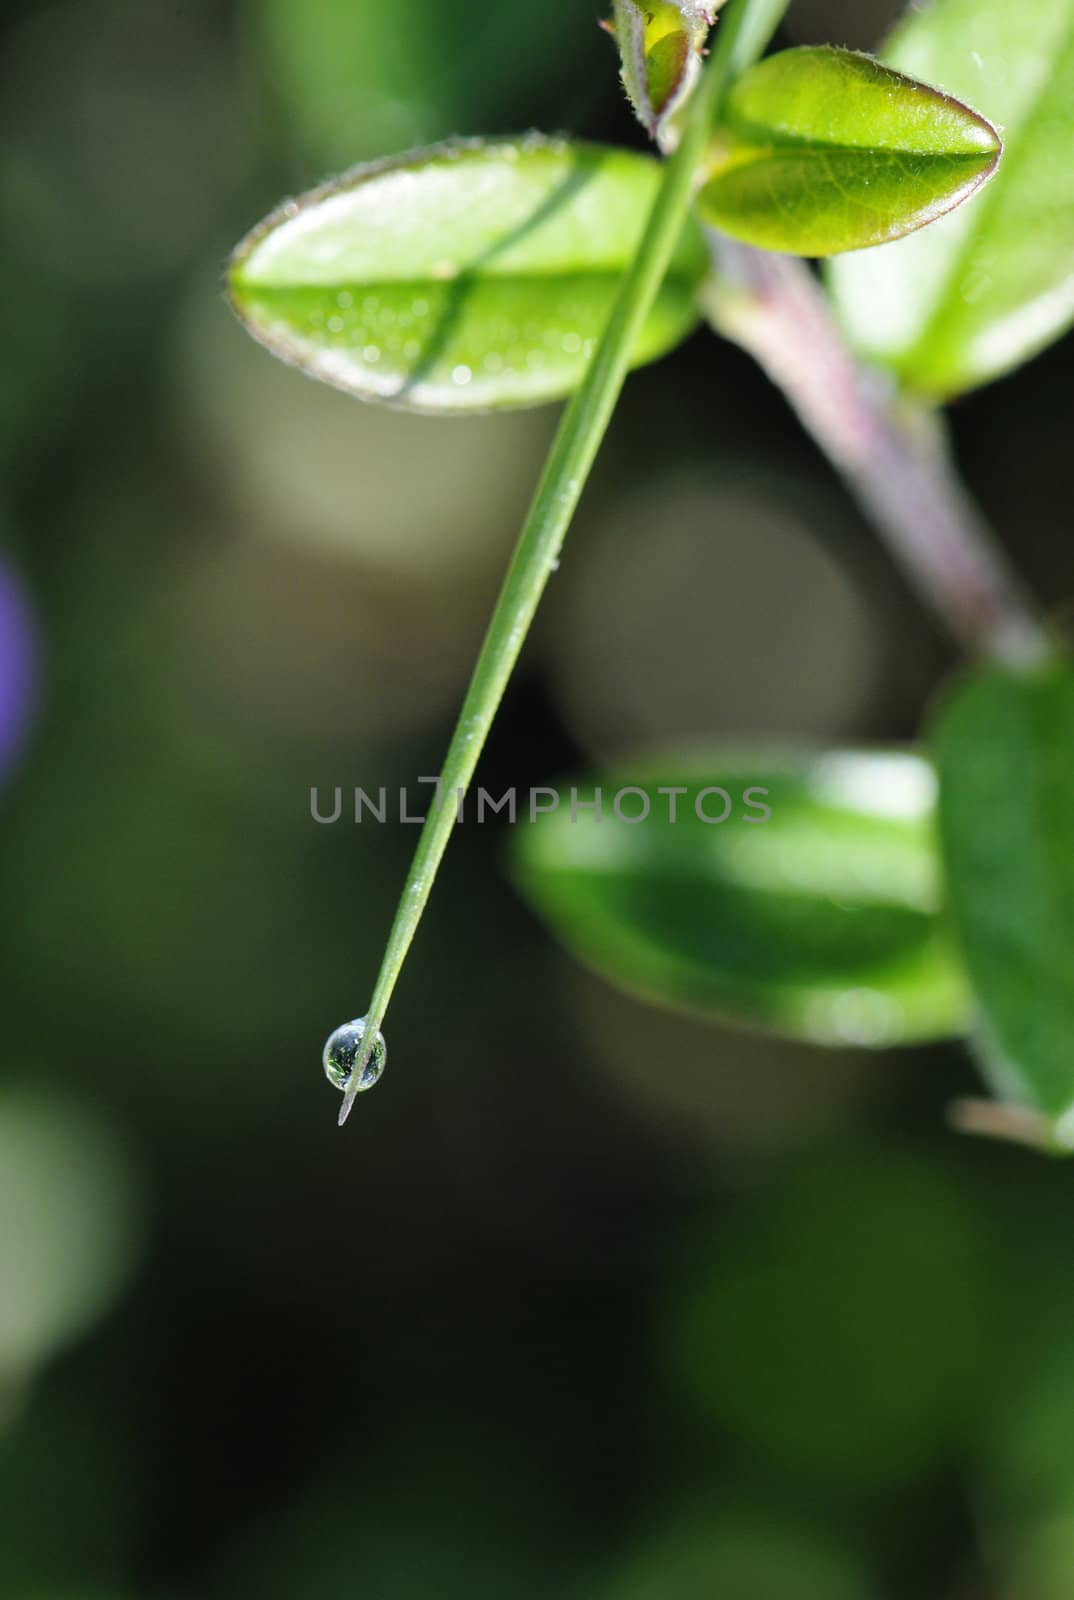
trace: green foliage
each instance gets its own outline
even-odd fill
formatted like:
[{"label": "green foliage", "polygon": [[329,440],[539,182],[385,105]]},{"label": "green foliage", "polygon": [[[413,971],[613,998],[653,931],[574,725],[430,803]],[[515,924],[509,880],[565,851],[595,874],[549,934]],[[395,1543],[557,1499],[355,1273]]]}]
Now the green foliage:
[{"label": "green foliage", "polygon": [[[526,895],[573,952],[612,981],[661,1003],[698,1010],[816,1042],[877,1046],[959,1033],[968,1021],[963,982],[937,915],[940,897],[932,811],[933,779],[927,764],[909,754],[845,755],[779,760],[727,756],[602,779],[604,807],[627,785],[644,791],[623,800],[622,814],[638,818],[648,800],[649,818],[633,822],[580,810],[572,817],[570,801],[517,834],[516,873]],[[684,788],[671,825],[667,788]]]},{"label": "green foliage", "polygon": [[[46,674],[35,732],[0,791],[0,987],[5,1073],[26,1089],[0,1098],[0,1596],[13,1600],[711,1600],[1070,1600],[1074,1519],[1074,1303],[1067,1260],[1074,1196],[1069,1166],[945,1135],[940,1108],[971,1077],[963,1046],[876,1057],[749,1037],[642,1006],[573,967],[493,872],[498,823],[461,828],[390,1029],[396,1072],[337,1142],[315,1056],[328,1023],[363,1005],[414,833],[395,822],[397,791],[433,766],[556,419],[548,411],[444,420],[364,407],[285,368],[247,337],[218,292],[221,235],[343,164],[468,130],[619,127],[636,144],[597,1],[431,7],[414,0],[277,0],[278,49],[239,31],[269,0],[134,7],[115,0],[17,0],[4,14],[5,355],[0,536],[33,595]],[[787,410],[734,353],[698,339],[686,357],[635,379],[549,596],[553,607],[479,781],[541,782],[567,739],[585,761],[666,726],[888,737],[906,730],[943,654],[838,499]],[[1059,358],[961,412],[956,443],[1053,597],[1070,585],[1061,503],[1065,367]],[[350,784],[388,785],[389,825],[351,826]],[[306,811],[308,785],[345,785],[340,825],[318,829]],[[287,55],[304,44],[332,74],[332,98]],[[895,1125],[906,1147],[875,1146],[868,1130]],[[841,31],[874,16],[826,5]]]},{"label": "green foliage", "polygon": [[1063,662],[1029,675],[994,669],[969,677],[942,709],[933,734],[941,784],[941,829],[951,908],[982,1020],[985,1059],[1001,1091],[1053,1121],[1058,1142],[1074,1145],[1074,784],[1074,672]]},{"label": "green foliage", "polygon": [[977,202],[918,237],[869,257],[837,264],[830,279],[845,325],[862,352],[895,368],[907,383],[933,397],[949,397],[1013,369],[1066,330],[1074,318],[1074,53],[1074,3],[1064,0],[935,0],[913,8],[884,55],[893,66],[923,77],[981,106],[1003,129],[1006,153],[995,182]]},{"label": "green foliage", "polygon": [[777,54],[751,69],[735,85],[714,143],[709,172],[698,203],[702,219],[739,240],[768,249],[810,256],[826,256],[879,244],[920,228],[961,203],[993,174],[1001,143],[992,125],[960,102],[890,70],[864,55],[830,48],[805,48]]},{"label": "green foliage", "polygon": [[[624,269],[635,252],[662,173],[659,162],[643,154],[533,137],[514,143],[459,142],[361,169],[280,209],[240,245],[229,271],[232,301],[251,332],[282,358],[353,394],[416,409],[454,413],[558,399],[578,386],[609,313]],[[697,322],[693,294],[707,263],[698,228],[690,224],[633,352],[635,364],[654,359],[677,344]]]},{"label": "green foliage", "polygon": [[[445,788],[465,790],[611,415],[626,369],[665,354],[696,326],[698,289],[711,269],[702,225],[760,250],[817,257],[864,251],[831,278],[843,319],[860,344],[929,394],[948,394],[1015,364],[1074,318],[1074,187],[1069,160],[1074,63],[1070,5],[1034,0],[933,0],[896,34],[888,65],[841,48],[796,48],[759,62],[786,0],[735,0],[717,30],[711,66],[682,123],[672,165],[626,151],[541,138],[455,142],[355,170],[273,213],[234,253],[228,280],[233,304],[249,330],[283,360],[359,397],[443,414],[536,404],[574,394],[528,517],[444,767]],[[688,808],[677,825],[549,818],[522,833],[516,867],[526,892],[569,946],[612,980],[655,999],[818,1042],[877,1046],[965,1033],[973,1015],[964,969],[942,913],[930,768],[916,756],[841,756],[722,763],[691,776],[724,792],[764,791],[772,822],[747,813],[715,828]],[[945,840],[954,912],[984,1024],[985,1045],[1006,1088],[1055,1121],[1074,1109],[1074,1071],[1063,1067],[1063,1042],[1074,1034],[1072,870],[1061,863],[1074,800],[1056,752],[1072,728],[1064,674],[1029,679],[996,672],[965,689],[940,724]],[[972,546],[978,537],[958,491],[927,457],[932,446],[866,392],[820,312],[801,297],[807,323],[795,350],[795,316],[773,317],[750,347],[798,400],[809,367],[813,425],[883,528],[902,528],[903,555],[950,602],[946,571],[995,573],[1006,604],[1017,591],[989,555],[924,551],[932,536]],[[717,0],[613,0],[626,91],[645,129],[670,149],[669,123],[693,90]],[[447,811],[429,817],[374,990],[370,1032],[379,1028],[452,829]],[[1032,780],[1016,804],[1016,848],[1003,852],[996,832],[1002,774],[1023,755]],[[777,274],[716,243],[717,271],[751,261],[759,328]],[[931,530],[911,529],[892,495],[924,486]],[[691,773],[650,771],[638,781],[646,805]],[[325,41],[302,37],[302,50],[323,61]]]}]

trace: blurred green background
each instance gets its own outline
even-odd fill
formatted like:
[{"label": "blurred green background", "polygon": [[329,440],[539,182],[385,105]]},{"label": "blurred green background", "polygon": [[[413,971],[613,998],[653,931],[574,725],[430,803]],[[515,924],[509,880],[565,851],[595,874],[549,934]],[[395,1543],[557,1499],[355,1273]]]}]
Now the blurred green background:
[{"label": "blurred green background", "polygon": [[[782,1046],[650,1012],[571,966],[512,894],[497,826],[460,830],[392,1013],[388,1075],[341,1135],[318,1058],[325,1033],[364,1006],[415,834],[410,828],[312,824],[309,787],[396,785],[436,771],[502,569],[556,417],[550,412],[442,422],[365,409],[278,366],[234,325],[220,289],[226,251],[277,199],[353,162],[456,133],[558,130],[637,143],[595,6],[574,0],[444,7],[413,0],[8,0],[0,27],[0,188],[4,343],[0,374],[0,563],[37,632],[34,717],[0,794],[0,1596],[23,1600],[387,1600],[575,1597],[588,1600],[1068,1600],[1074,1593],[1074,1180],[1070,1167],[949,1134],[943,1109],[977,1082],[962,1049],[865,1056]],[[634,377],[481,773],[492,792],[685,739],[906,740],[953,657],[776,397],[741,355],[700,334],[676,358]],[[953,422],[966,473],[1030,578],[1053,605],[1072,590],[1074,563],[1067,531],[1070,340],[1019,376],[964,403]],[[883,0],[798,0],[786,38],[869,44],[892,14]]]}]

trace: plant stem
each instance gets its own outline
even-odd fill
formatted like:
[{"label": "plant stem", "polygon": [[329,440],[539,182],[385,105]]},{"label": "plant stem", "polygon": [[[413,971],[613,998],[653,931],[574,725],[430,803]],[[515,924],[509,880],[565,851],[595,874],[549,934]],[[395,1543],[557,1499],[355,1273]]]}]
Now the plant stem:
[{"label": "plant stem", "polygon": [[802,261],[739,244],[709,230],[715,270],[702,296],[705,309],[714,328],[749,352],[783,392],[805,426],[832,461],[898,561],[928,603],[969,651],[1022,667],[1040,660],[1047,650],[1047,639],[1034,607],[952,465],[937,417],[899,396],[889,380],[858,362],[847,348],[822,289]]},{"label": "plant stem", "polygon": [[688,214],[705,143],[730,84],[765,46],[788,0],[734,0],[689,108],[681,143],[670,159],[636,255],[621,284],[609,321],[582,383],[564,414],[501,590],[445,761],[437,801],[429,810],[385,950],[367,1018],[364,1045],[355,1063],[339,1116],[341,1126],[351,1112],[368,1059],[426,905],[455,823],[457,794],[466,792],[628,374],[632,351],[668,269]]}]

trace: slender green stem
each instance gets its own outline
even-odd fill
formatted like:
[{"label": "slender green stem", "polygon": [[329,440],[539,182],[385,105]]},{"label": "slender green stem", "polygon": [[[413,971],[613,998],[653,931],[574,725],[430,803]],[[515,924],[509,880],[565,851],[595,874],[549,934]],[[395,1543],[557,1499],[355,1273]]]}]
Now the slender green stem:
[{"label": "slender green stem", "polygon": [[763,49],[785,9],[788,0],[734,0],[718,30],[713,53],[692,100],[680,144],[667,166],[636,256],[624,277],[606,328],[582,384],[564,414],[502,588],[443,767],[440,792],[426,819],[388,940],[367,1018],[364,1045],[355,1063],[339,1117],[342,1126],[351,1111],[371,1051],[428,900],[455,823],[457,795],[467,789],[622,390],[637,339],[665,277],[688,214],[707,137],[732,81]]}]

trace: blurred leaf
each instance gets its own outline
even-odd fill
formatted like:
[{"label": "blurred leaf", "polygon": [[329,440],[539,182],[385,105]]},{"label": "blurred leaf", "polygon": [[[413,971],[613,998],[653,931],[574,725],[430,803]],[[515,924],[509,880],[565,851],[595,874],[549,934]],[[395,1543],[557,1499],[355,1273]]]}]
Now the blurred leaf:
[{"label": "blurred leaf", "polygon": [[1052,1338],[1036,1343],[1010,1375],[999,1403],[994,1458],[991,1464],[991,1484],[1007,1514],[1022,1522],[1074,1511],[1074,1444],[1069,1422],[1074,1410],[1074,1341],[1071,1336],[1071,1309],[1069,1294],[1050,1300]]},{"label": "blurred leaf", "polygon": [[994,173],[1001,146],[996,130],[982,117],[954,99],[851,51],[821,47],[789,50],[761,62],[738,81],[712,149],[710,172],[697,204],[703,220],[730,235],[761,248],[809,256],[825,256],[877,245],[916,230],[960,204]]},{"label": "blurred leaf", "polygon": [[[135,1196],[130,1168],[111,1132],[94,1117],[57,1099],[41,1100],[9,1092],[0,1099],[0,1351],[0,1378],[21,1378],[94,1321],[109,1304],[129,1271],[139,1230],[134,1213]],[[77,1052],[76,1038],[68,1047]]]},{"label": "blurred leaf", "polygon": [[1018,1596],[1018,1600],[1069,1600],[1071,1589],[1071,1572],[1074,1568],[1074,1508],[1068,1506],[1063,1512],[1024,1531],[1009,1559],[1004,1565],[1009,1586],[1006,1592]]},{"label": "blurred leaf", "polygon": [[636,116],[651,137],[656,138],[667,118],[685,101],[698,75],[702,50],[715,17],[718,0],[700,6],[688,0],[614,0],[614,33],[620,49],[623,83]]},{"label": "blurred leaf", "polygon": [[454,125],[451,101],[457,64],[464,52],[440,53],[439,74],[428,9],[420,0],[392,0],[391,4],[355,4],[353,0],[305,0],[300,8],[291,0],[251,0],[255,56],[310,158],[316,165],[338,168],[397,144],[435,137],[438,128]]},{"label": "blurred leaf", "polygon": [[[607,319],[620,278],[640,238],[660,177],[660,163],[646,155],[535,138],[509,143],[459,142],[358,170],[275,213],[238,248],[229,274],[233,302],[252,333],[282,358],[351,393],[418,409],[454,411],[539,403],[562,397],[576,386]],[[637,364],[654,358],[677,344],[695,325],[694,290],[705,268],[705,251],[695,224],[684,237],[634,355]]]},{"label": "blurred leaf", "polygon": [[252,31],[252,58],[265,77],[313,171],[336,171],[385,152],[439,139],[449,130],[510,130],[556,118],[558,125],[574,125],[577,119],[564,111],[576,98],[584,104],[604,84],[607,52],[592,21],[597,13],[578,9],[577,0],[543,0],[533,5],[504,5],[501,0],[469,0],[462,25],[457,7],[430,6],[426,0],[301,0],[244,0]]},{"label": "blurred leaf", "polygon": [[694,1415],[706,1419],[798,1474],[820,1474],[827,1482],[860,1486],[906,1481],[964,1448],[980,1423],[980,1398],[991,1377],[989,1258],[980,1227],[959,1180],[899,1151],[874,1149],[839,1158],[826,1151],[811,1166],[794,1172],[774,1203],[749,1218],[736,1211],[733,1231],[716,1253],[707,1239],[668,1305],[665,1334],[669,1370]]},{"label": "blurred leaf", "polygon": [[871,1590],[855,1558],[815,1532],[757,1517],[699,1514],[682,1519],[638,1551],[613,1581],[596,1589],[597,1600],[706,1600],[718,1596],[738,1600],[865,1600]]},{"label": "blurred leaf", "polygon": [[948,397],[996,377],[1020,364],[1068,329],[1074,313],[1074,0],[938,0],[914,7],[884,53],[892,65],[930,80],[982,107],[1003,130],[1006,154],[995,182],[978,202],[914,239],[870,257],[839,263],[830,279],[840,314],[853,340],[865,355],[893,366],[908,384],[935,397]]},{"label": "blurred leaf", "polygon": [[[657,1003],[711,1011],[734,1021],[821,1043],[882,1046],[960,1033],[966,1022],[965,991],[957,964],[938,921],[938,863],[933,841],[933,776],[927,764],[913,755],[891,753],[782,758],[729,756],[603,779],[604,820],[582,810],[573,821],[567,797],[558,810],[518,829],[515,859],[518,879],[526,895],[573,952],[610,980]],[[627,785],[643,789],[652,809],[646,821],[629,823],[612,814],[612,797]],[[688,789],[677,801],[677,821],[670,825],[668,786]],[[625,814],[638,817],[644,801],[636,794],[622,802]],[[718,826],[699,820],[697,804],[713,819],[730,807],[729,820]],[[697,798],[709,785],[719,787],[704,801]]]},{"label": "blurred leaf", "polygon": [[1057,1139],[1074,1147],[1074,865],[1074,672],[1067,663],[1052,663],[1031,675],[996,669],[980,672],[963,682],[941,712],[934,732],[941,787],[940,821],[951,908],[982,1019],[986,1057],[1002,1093],[1053,1120]]}]

